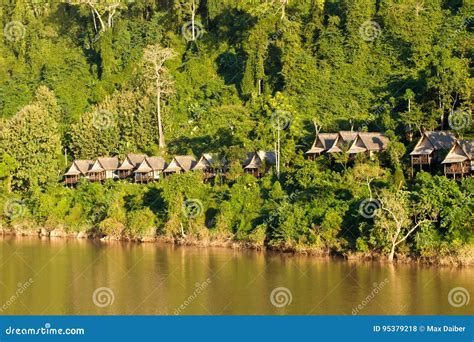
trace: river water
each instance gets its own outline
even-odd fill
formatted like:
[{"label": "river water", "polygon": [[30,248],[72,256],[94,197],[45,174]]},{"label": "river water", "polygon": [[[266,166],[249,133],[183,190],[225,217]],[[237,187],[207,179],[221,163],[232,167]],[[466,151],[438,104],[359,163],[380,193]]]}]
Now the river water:
[{"label": "river water", "polygon": [[305,256],[293,256],[267,252],[245,251],[220,248],[179,247],[166,244],[142,244],[69,239],[47,239],[19,237],[0,237],[0,314],[59,314],[82,315],[87,314],[154,315],[171,314],[194,315],[274,314],[307,315],[367,314],[380,315],[461,315],[474,314],[474,268],[431,267],[416,265],[393,265],[375,262],[354,262],[335,259],[322,259]]}]

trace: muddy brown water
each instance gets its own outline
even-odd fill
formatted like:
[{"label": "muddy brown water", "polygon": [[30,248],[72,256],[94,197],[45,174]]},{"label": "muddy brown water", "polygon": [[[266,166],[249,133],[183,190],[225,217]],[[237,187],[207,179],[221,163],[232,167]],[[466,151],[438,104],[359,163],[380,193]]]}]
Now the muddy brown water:
[{"label": "muddy brown water", "polygon": [[170,244],[107,242],[73,239],[44,239],[28,237],[0,237],[0,315],[56,314],[81,315],[91,314],[148,315],[176,314],[189,315],[339,315],[443,315],[469,315],[474,313],[474,269],[408,265],[390,265],[386,263],[351,261],[280,254],[276,253],[213,248],[177,247]]}]

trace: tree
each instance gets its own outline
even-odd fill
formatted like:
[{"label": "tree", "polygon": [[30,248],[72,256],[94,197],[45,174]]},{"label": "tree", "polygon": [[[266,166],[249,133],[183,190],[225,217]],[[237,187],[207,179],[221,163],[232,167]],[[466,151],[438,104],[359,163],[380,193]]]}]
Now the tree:
[{"label": "tree", "polygon": [[197,0],[188,0],[188,4],[189,10],[191,17],[191,23],[192,37],[192,41],[195,41],[196,39],[196,32],[195,19],[197,10],[199,6],[199,1]]},{"label": "tree", "polygon": [[[94,26],[95,33],[99,34],[113,27],[113,19],[116,13],[117,9],[124,7],[120,0],[111,1],[103,2],[99,2],[88,0],[84,3],[90,7]],[[100,28],[97,22],[99,22]],[[106,18],[102,17],[106,16]]]},{"label": "tree", "polygon": [[361,181],[365,183],[368,189],[369,195],[369,200],[373,200],[372,194],[371,183],[378,178],[382,177],[384,174],[384,170],[378,165],[374,163],[359,163],[354,166],[353,173],[356,180]]},{"label": "tree", "polygon": [[95,158],[102,155],[123,155],[132,151],[147,151],[155,147],[157,132],[155,111],[149,97],[142,95],[140,91],[123,90],[105,98],[103,102],[96,106],[90,111],[84,114],[76,124],[72,125],[67,133],[68,143],[68,148],[76,158]]},{"label": "tree", "polygon": [[42,186],[57,180],[59,173],[58,157],[61,153],[61,148],[58,124],[40,103],[34,103],[24,107],[10,120],[0,136],[0,142],[4,151],[10,155],[16,162],[16,168],[14,172],[13,183],[13,187],[25,190],[37,186]]},{"label": "tree", "polygon": [[268,41],[267,36],[268,32],[265,21],[261,21],[252,29],[244,45],[244,48],[246,52],[247,58],[245,65],[245,69],[242,81],[242,91],[246,96],[261,95],[264,90],[265,66],[265,62],[268,52]]},{"label": "tree", "polygon": [[156,102],[156,109],[159,139],[159,148],[165,148],[165,140],[162,122],[162,106],[161,102],[164,97],[172,93],[174,89],[174,84],[168,70],[165,66],[165,62],[177,56],[173,49],[163,47],[159,44],[149,45],[144,51],[142,62],[145,78],[151,82],[150,87],[155,92]]},{"label": "tree", "polygon": [[383,232],[388,237],[389,243],[389,254],[388,259],[391,263],[394,258],[396,247],[406,240],[410,236],[422,225],[423,225],[433,221],[423,217],[423,213],[409,208],[409,199],[407,191],[399,190],[396,192],[392,192],[384,189],[379,197],[380,207],[375,216],[374,228]]},{"label": "tree", "polygon": [[3,181],[3,185],[0,189],[5,190],[7,193],[11,192],[12,175],[17,166],[15,161],[11,156],[6,153],[2,154],[4,155],[0,155],[0,180]]},{"label": "tree", "polygon": [[406,148],[404,144],[400,142],[396,141],[392,141],[389,145],[387,151],[391,164],[396,168],[399,168],[400,166],[401,161],[402,157],[406,154]]},{"label": "tree", "polygon": [[285,19],[286,17],[286,7],[289,3],[289,0],[277,0],[277,4],[278,3],[280,4],[281,14],[281,20]]}]

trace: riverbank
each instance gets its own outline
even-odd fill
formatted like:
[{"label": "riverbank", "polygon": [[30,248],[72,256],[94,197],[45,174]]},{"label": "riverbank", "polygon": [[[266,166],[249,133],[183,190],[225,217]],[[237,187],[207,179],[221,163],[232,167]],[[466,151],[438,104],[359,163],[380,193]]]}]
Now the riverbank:
[{"label": "riverbank", "polygon": [[[186,236],[178,237],[163,236],[147,237],[114,237],[106,236],[93,230],[89,232],[66,232],[64,229],[58,228],[51,230],[45,228],[27,229],[8,227],[0,227],[0,236],[25,236],[57,239],[55,238],[70,239],[94,239],[105,243],[113,241],[124,241],[134,243],[161,243],[172,244],[182,246],[191,246],[203,248],[209,247],[213,247],[248,250],[270,251],[290,255],[307,255],[311,257],[324,258],[334,258],[343,259],[349,261],[375,261],[385,263],[389,263],[387,256],[377,252],[367,253],[353,252],[339,253],[311,248],[297,248],[272,246],[271,247],[260,244],[233,240],[229,238],[223,239],[212,238],[200,239]],[[438,255],[429,257],[413,256],[398,254],[393,263],[398,264],[414,264],[449,267],[474,267],[474,246],[465,246],[458,255],[440,256]]]}]

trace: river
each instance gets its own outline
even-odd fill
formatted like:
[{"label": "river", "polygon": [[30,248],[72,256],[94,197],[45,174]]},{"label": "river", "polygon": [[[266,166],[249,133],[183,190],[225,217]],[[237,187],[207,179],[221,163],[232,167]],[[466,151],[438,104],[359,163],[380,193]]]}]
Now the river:
[{"label": "river", "polygon": [[144,315],[180,314],[185,315],[232,315],[236,314],[333,315],[341,314],[378,315],[465,315],[474,313],[474,298],[467,302],[474,294],[474,270],[470,268],[435,267],[416,265],[390,265],[385,263],[352,261],[280,254],[276,253],[213,248],[180,247],[167,244],[108,242],[72,239],[58,239],[0,236],[0,314],[71,315],[97,314]]}]

